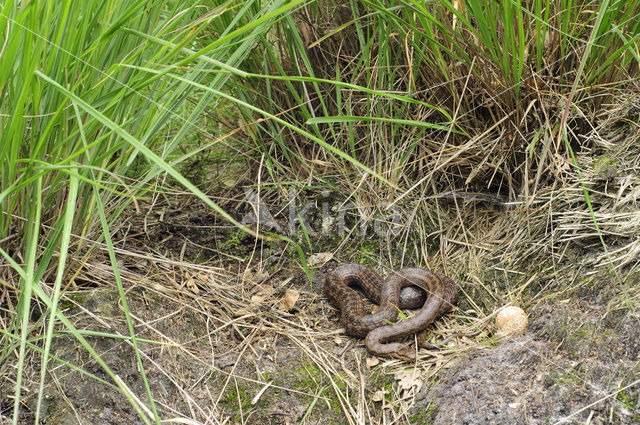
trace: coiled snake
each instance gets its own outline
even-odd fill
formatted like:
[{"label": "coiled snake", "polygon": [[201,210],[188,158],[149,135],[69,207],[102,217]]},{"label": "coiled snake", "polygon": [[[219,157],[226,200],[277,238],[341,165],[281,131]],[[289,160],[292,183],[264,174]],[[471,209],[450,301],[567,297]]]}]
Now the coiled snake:
[{"label": "coiled snake", "polygon": [[[358,337],[366,337],[365,344],[370,353],[381,356],[393,356],[413,360],[416,352],[407,344],[387,342],[407,335],[419,333],[418,342],[425,345],[425,336],[422,331],[440,316],[449,311],[458,300],[458,292],[455,284],[449,277],[418,268],[404,268],[393,272],[383,281],[381,277],[368,267],[356,264],[347,264],[334,269],[329,275],[325,285],[325,292],[328,297],[341,311],[341,320],[347,334]],[[380,305],[373,314],[367,314],[361,297],[353,287],[358,287],[373,302]],[[389,325],[397,319],[399,308],[422,308],[416,315],[408,319]]]}]

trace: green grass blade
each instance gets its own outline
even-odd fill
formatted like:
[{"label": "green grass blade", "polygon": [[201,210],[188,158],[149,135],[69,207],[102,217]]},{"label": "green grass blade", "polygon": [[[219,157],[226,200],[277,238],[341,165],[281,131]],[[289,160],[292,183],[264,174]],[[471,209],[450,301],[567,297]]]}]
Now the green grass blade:
[{"label": "green grass blade", "polygon": [[13,417],[13,424],[17,425],[18,423],[23,373],[27,339],[30,332],[29,319],[31,311],[31,299],[34,288],[38,287],[37,282],[34,278],[36,266],[40,229],[40,223],[42,208],[42,178],[38,178],[32,197],[35,202],[36,208],[32,210],[32,215],[29,221],[29,227],[26,266],[26,274],[21,283],[22,292],[20,295],[18,310],[18,315],[20,318],[20,325],[21,335],[17,367],[17,373],[14,396]]},{"label": "green grass blade", "polygon": [[86,102],[56,82],[37,70],[35,74],[55,87],[68,96],[81,108],[97,120],[115,132],[128,143],[144,154],[146,158],[166,172],[218,213],[224,218],[238,227],[257,237],[260,237],[254,231],[243,226],[222,209],[194,185],[185,178],[176,170],[170,166],[160,157],[122,128]]},{"label": "green grass blade", "polygon": [[50,355],[51,342],[53,338],[56,312],[61,293],[61,288],[65,270],[74,216],[76,209],[76,199],[78,191],[78,179],[71,174],[69,181],[68,199],[66,204],[61,244],[59,253],[58,265],[54,287],[54,292],[52,300],[52,304],[47,325],[44,349],[42,355],[41,365],[40,388],[36,407],[35,422],[39,423],[43,396],[47,371],[48,360]]}]

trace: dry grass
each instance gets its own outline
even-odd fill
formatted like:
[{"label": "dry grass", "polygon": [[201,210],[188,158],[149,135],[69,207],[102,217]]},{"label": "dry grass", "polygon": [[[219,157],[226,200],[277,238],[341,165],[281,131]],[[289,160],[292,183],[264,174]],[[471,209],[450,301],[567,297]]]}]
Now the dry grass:
[{"label": "dry grass", "polygon": [[[206,264],[194,265],[178,258],[186,251],[170,241],[184,239],[185,243],[196,242],[195,229],[168,238],[158,248],[174,246],[165,255],[152,254],[139,242],[159,237],[151,232],[124,237],[120,242],[121,271],[140,338],[155,341],[143,347],[144,357],[156,372],[171,381],[170,393],[178,392],[182,401],[178,407],[161,398],[157,401],[165,412],[206,423],[224,423],[234,416],[233,400],[237,401],[234,417],[254,423],[277,402],[273,399],[290,397],[316,401],[307,405],[310,419],[319,410],[338,404],[348,424],[375,423],[384,419],[405,423],[417,394],[440,369],[449,365],[462,355],[490,343],[461,338],[452,343],[452,348],[421,353],[416,369],[399,360],[385,360],[374,369],[360,342],[344,335],[335,321],[335,310],[326,301],[321,291],[306,284],[301,268],[293,267],[288,254],[268,268],[277,271],[271,275],[263,270],[263,252],[257,249],[245,254],[242,261],[234,262],[227,253],[214,250]],[[80,309],[74,317],[78,323],[90,323],[86,328],[118,334],[121,330],[117,310],[101,309],[93,312],[74,301],[81,294],[100,300],[94,292],[109,291],[113,277],[112,270],[101,265],[99,249],[92,260],[78,267],[75,282],[83,286],[68,289],[64,298]],[[433,333],[438,340],[460,331],[470,332],[482,326],[485,321],[469,316],[470,310],[449,315],[438,324]],[[371,374],[373,369],[394,376],[393,384],[371,388]],[[281,306],[287,290],[292,288],[300,294],[293,312],[288,312]],[[282,375],[300,369],[309,368],[310,380]],[[276,372],[268,367],[281,356],[287,361]],[[198,374],[180,372],[184,362],[192,363]],[[163,308],[149,311],[143,316],[145,304],[162,304]],[[250,390],[251,403],[242,400]],[[381,398],[372,402],[372,393],[379,394]],[[209,401],[203,401],[202,391],[208,393]],[[261,410],[261,398],[269,401]],[[251,420],[250,411],[259,418]]]},{"label": "dry grass", "polygon": [[[309,283],[299,257],[285,244],[257,240],[235,233],[232,227],[182,195],[170,195],[171,203],[140,204],[140,214],[131,211],[121,223],[116,244],[138,336],[154,342],[142,345],[144,358],[165,382],[167,394],[179,394],[180,403],[157,397],[162,413],[203,423],[259,423],[268,417],[307,418],[305,424],[329,417],[344,423],[410,423],[416,419],[411,409],[442,370],[459,363],[462,358],[497,344],[490,327],[474,338],[455,338],[443,350],[421,351],[417,362],[411,365],[398,360],[383,360],[378,364],[368,357],[361,342],[344,335],[336,321],[336,310],[328,304],[320,289],[324,270],[336,263],[314,269],[315,280]],[[397,237],[358,236],[360,222],[351,222],[343,238],[328,240],[321,235],[311,239],[313,252],[329,251],[337,262],[366,262],[383,273],[404,265],[422,265],[448,274],[459,282],[462,300],[457,310],[436,323],[432,337],[438,341],[459,332],[468,333],[490,325],[496,310],[509,302],[528,309],[581,288],[585,276],[614,264],[622,277],[635,267],[637,238],[634,209],[638,182],[632,167],[638,156],[627,142],[611,153],[612,146],[596,139],[581,168],[582,179],[568,166],[558,178],[564,185],[540,186],[535,195],[508,200],[501,197],[453,190],[434,197],[428,185],[419,186],[419,195],[388,197],[372,179],[363,179],[350,191],[349,198],[361,207],[362,217],[380,217],[388,212],[382,205],[395,204],[404,219]],[[79,309],[73,320],[90,330],[126,335],[117,310],[92,310],[75,299],[113,286],[113,271],[104,265],[104,247],[98,245],[89,260],[80,259],[73,268],[77,287],[70,287],[63,298]],[[263,197],[277,220],[286,228],[288,211],[284,192],[263,190]],[[243,192],[235,189],[214,195],[225,208],[240,217],[251,209],[243,201]],[[637,287],[631,286],[606,307],[611,312],[638,306]],[[603,254],[581,187],[588,184],[598,225],[609,250]],[[612,134],[619,119],[604,119],[591,136]],[[289,289],[300,293],[293,311],[287,312],[281,304]],[[300,192],[299,206],[318,193]],[[300,229],[296,235],[303,244],[305,239]],[[463,161],[449,156],[439,161]],[[350,181],[344,176],[342,187],[349,187]],[[157,309],[144,309],[148,305],[163,305]],[[601,151],[601,161],[592,152]]]},{"label": "dry grass", "polygon": [[[290,413],[294,418],[306,414],[308,419],[337,402],[345,423],[409,423],[417,396],[439,372],[473,353],[496,344],[490,330],[474,338],[456,338],[444,349],[431,352],[422,350],[415,366],[396,360],[384,360],[374,367],[360,342],[344,335],[335,321],[336,313],[320,291],[324,267],[315,268],[313,284],[307,281],[298,257],[284,246],[243,237],[233,243],[233,230],[202,210],[176,198],[172,205],[141,206],[147,217],[161,216],[162,231],[153,220],[147,222],[147,231],[120,240],[125,265],[131,260],[138,265],[122,274],[128,282],[164,298],[174,311],[162,318],[169,319],[186,308],[208,328],[205,334],[196,338],[180,340],[156,330],[151,339],[170,345],[162,350],[180,352],[174,356],[198,363],[202,376],[175,375],[176,365],[169,365],[166,373],[181,392],[195,419],[204,423],[224,423],[225,417],[252,423],[283,408],[275,400],[303,399],[304,413]],[[331,252],[338,262],[365,261],[383,273],[399,266],[417,264],[448,273],[459,282],[463,299],[458,309],[437,323],[432,334],[437,341],[456,333],[483,329],[498,308],[510,302],[528,308],[579,289],[584,277],[614,263],[622,276],[635,265],[634,194],[637,184],[627,165],[638,158],[626,143],[624,148],[606,156],[606,179],[601,178],[603,161],[583,160],[582,179],[568,166],[560,177],[564,186],[541,186],[533,196],[510,201],[494,196],[453,191],[442,196],[432,197],[426,185],[420,188],[424,201],[416,203],[412,197],[383,198],[372,179],[363,179],[348,197],[362,207],[360,212],[365,218],[386,214],[381,202],[394,203],[405,219],[398,238],[358,237],[359,222],[355,222],[342,239],[324,243],[321,236],[312,239],[312,246]],[[235,190],[216,195],[228,209],[244,215],[251,207],[242,204],[242,193]],[[608,255],[602,254],[600,242],[584,200],[582,185],[589,187],[598,225],[609,248]],[[83,267],[79,277],[100,286],[112,279],[90,263]],[[282,377],[267,365],[285,361],[287,372],[306,370],[311,380]],[[637,291],[632,289],[618,301],[611,301],[611,311],[637,304]],[[285,311],[281,304],[289,289],[300,293],[292,312]],[[286,224],[287,208],[271,208],[276,220]],[[600,124],[592,134],[609,134],[611,118]],[[286,194],[265,190],[263,197],[273,203]],[[207,389],[211,401],[204,404],[192,389]],[[570,268],[583,271],[574,281],[566,281]],[[152,330],[157,319],[140,318],[140,323]],[[379,373],[392,378],[383,385],[372,378]],[[150,245],[165,253],[165,258],[149,254]],[[191,265],[187,258],[202,258],[207,258],[200,266]],[[136,219],[128,219],[123,222],[137,229]],[[606,153],[609,144],[596,148]],[[313,199],[314,192],[299,193]],[[134,248],[145,240],[138,253]]]},{"label": "dry grass", "polygon": [[[141,204],[139,213],[128,211],[117,229],[115,244],[135,326],[144,340],[140,350],[157,380],[153,383],[163,417],[176,417],[187,423],[259,423],[276,416],[282,423],[335,421],[352,424],[405,424],[416,420],[412,408],[443,370],[498,342],[490,325],[498,308],[511,303],[530,309],[586,288],[585,277],[605,269],[614,270],[624,291],[608,303],[606,315],[625,308],[636,311],[640,297],[636,286],[622,282],[638,265],[640,218],[637,206],[640,189],[638,174],[638,124],[637,67],[622,68],[568,104],[583,47],[569,49],[566,56],[552,46],[559,32],[551,32],[542,69],[526,69],[517,96],[513,85],[478,48],[476,40],[464,31],[471,60],[451,63],[446,76],[436,62],[421,56],[420,45],[394,27],[385,28],[367,50],[361,48],[349,5],[325,2],[301,9],[295,23],[309,63],[288,51],[281,52],[282,71],[350,82],[384,93],[410,94],[424,103],[412,104],[349,89],[339,89],[327,83],[273,82],[270,98],[255,102],[303,128],[308,118],[326,115],[376,116],[392,122],[361,122],[317,125],[318,135],[387,179],[387,184],[292,132],[245,113],[246,125],[212,113],[213,119],[240,140],[238,151],[250,151],[246,167],[238,166],[236,157],[206,176],[217,184],[210,195],[237,220],[250,210],[239,187],[256,189],[283,230],[289,228],[291,192],[299,205],[329,199],[334,207],[350,201],[358,206],[357,217],[348,223],[345,235],[311,235],[297,223],[292,238],[306,253],[304,261],[290,243],[254,239],[239,232],[187,196],[167,192],[150,204]],[[432,337],[438,342],[459,333],[485,332],[470,338],[455,338],[440,350],[420,350],[417,363],[369,358],[361,342],[344,335],[321,290],[323,274],[338,262],[365,262],[382,273],[413,264],[446,273],[460,283],[461,301],[456,310],[435,324]],[[63,297],[76,322],[91,330],[127,336],[117,308],[89,307],[83,299],[113,289],[114,272],[106,265],[105,248],[88,235],[68,274],[74,276]],[[398,236],[359,235],[361,220],[384,217],[395,209],[403,220],[395,224]],[[306,261],[319,252],[330,253],[334,261],[308,269]],[[446,127],[430,130],[398,121],[439,122]],[[622,81],[620,92],[604,90],[613,78]],[[283,307],[284,299],[297,296],[293,308]],[[302,94],[299,101],[293,101],[291,85]],[[566,123],[567,137],[563,140],[557,129]],[[265,84],[262,80],[255,87],[262,96]],[[359,29],[380,30],[371,22]],[[313,217],[313,228],[321,229],[318,217]],[[233,181],[234,189],[223,189],[226,181]],[[127,339],[113,345],[127,347]],[[100,353],[107,358],[112,347]],[[258,148],[247,147],[252,139]]]}]

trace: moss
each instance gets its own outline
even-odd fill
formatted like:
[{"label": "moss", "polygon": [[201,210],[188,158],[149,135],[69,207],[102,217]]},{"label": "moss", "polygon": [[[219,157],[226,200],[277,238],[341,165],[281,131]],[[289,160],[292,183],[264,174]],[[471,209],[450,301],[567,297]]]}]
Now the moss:
[{"label": "moss", "polygon": [[[327,382],[327,378],[317,365],[309,362],[292,371],[283,371],[281,378],[284,386],[289,386],[301,392],[312,393],[316,396],[301,396],[305,403],[311,405],[314,398],[319,397],[323,399],[322,403],[327,403],[331,411],[338,417],[342,417],[342,406],[338,397],[332,388],[331,383]],[[338,389],[344,393],[347,388],[347,386],[343,376],[339,374],[332,377],[332,379]],[[312,415],[313,411],[308,414]]]},{"label": "moss", "polygon": [[556,373],[551,375],[551,379],[556,383],[561,384],[565,383],[567,384],[571,384],[576,387],[583,385],[584,379],[574,373],[564,373],[560,374]]},{"label": "moss", "polygon": [[229,232],[225,241],[220,244],[220,248],[227,251],[237,249],[241,245],[242,241],[246,236],[246,233],[242,230],[236,229]]},{"label": "moss", "polygon": [[380,247],[380,242],[376,237],[372,237],[363,241],[360,247],[359,263],[364,264],[370,266],[375,266],[377,262],[377,258],[379,257]]},{"label": "moss", "polygon": [[429,404],[425,409],[420,411],[416,414],[410,417],[409,420],[410,423],[421,424],[426,423],[430,423],[432,414],[435,408],[435,404]]},{"label": "moss", "polygon": [[607,155],[601,155],[594,161],[592,169],[600,179],[606,180],[610,180],[618,175],[619,162],[614,157]]},{"label": "moss", "polygon": [[383,373],[382,369],[378,368],[372,372],[370,376],[371,388],[375,391],[379,390],[383,390],[385,399],[389,402],[393,401],[392,400],[392,392],[393,380],[391,376],[387,374]]},{"label": "moss", "polygon": [[630,411],[634,415],[631,419],[632,423],[640,423],[640,409],[639,398],[638,394],[632,394],[626,391],[621,391],[616,395],[616,400],[625,408]]},{"label": "moss", "polygon": [[65,293],[64,297],[60,301],[60,308],[64,309],[68,309],[73,307],[76,305],[84,305],[86,302],[86,298],[84,295],[77,293]]},{"label": "moss", "polygon": [[247,417],[247,415],[258,408],[267,408],[267,401],[261,401],[255,404],[252,404],[252,397],[248,389],[238,383],[238,387],[233,386],[229,386],[225,395],[221,402],[225,409],[229,411],[236,412],[234,419],[236,421],[242,421],[243,417]]},{"label": "moss", "polygon": [[299,378],[293,382],[293,387],[299,389],[311,389],[318,386],[318,382],[322,380],[322,373],[319,369],[315,364],[305,364],[300,368],[296,369],[293,373]]},{"label": "moss", "polygon": [[[240,229],[235,228],[229,231],[223,241],[218,243],[217,249],[227,254],[244,260],[248,258],[250,249],[247,247],[246,240],[251,237],[247,233]],[[202,260],[208,261],[207,252],[203,252]]]}]

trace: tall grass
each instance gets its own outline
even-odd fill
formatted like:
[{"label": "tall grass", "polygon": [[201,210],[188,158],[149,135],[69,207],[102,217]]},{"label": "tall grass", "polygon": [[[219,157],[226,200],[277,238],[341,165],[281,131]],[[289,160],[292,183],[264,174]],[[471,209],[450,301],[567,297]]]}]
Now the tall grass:
[{"label": "tall grass", "polygon": [[[0,250],[5,266],[0,275],[10,308],[2,313],[9,326],[1,331],[0,374],[12,374],[16,363],[13,421],[18,422],[25,360],[31,355],[42,355],[40,395],[46,382],[46,369],[53,358],[50,351],[55,329],[62,325],[80,342],[147,423],[159,421],[121,283],[108,227],[134,199],[151,195],[157,182],[167,174],[231,222],[238,223],[175,168],[201,150],[228,142],[237,129],[236,114],[244,120],[241,144],[224,146],[240,157],[264,156],[270,178],[279,183],[285,175],[321,174],[327,164],[345,174],[351,182],[355,173],[370,173],[384,190],[411,190],[429,179],[430,187],[482,188],[511,194],[534,189],[554,150],[563,154],[580,147],[567,137],[610,96],[608,88],[620,87],[637,78],[640,1],[611,1],[607,7],[567,0],[426,2],[414,0],[324,2],[282,1],[215,2],[214,7],[189,1],[96,0],[47,2],[4,0],[0,12]],[[58,307],[61,293],[73,271],[66,268],[69,255],[87,257],[96,246],[84,240],[102,241],[107,247],[140,371],[147,390],[147,402],[140,402]],[[211,129],[201,117],[206,111],[218,119],[222,129]],[[201,147],[190,152],[183,149],[195,140]],[[34,319],[36,303],[47,313]]]},{"label": "tall grass", "polygon": [[[15,372],[13,422],[18,423],[25,361],[43,335],[40,395],[44,392],[53,333],[59,324],[70,332],[96,360],[146,423],[160,421],[145,373],[119,275],[108,226],[134,198],[148,195],[159,178],[167,173],[227,219],[235,221],[173,168],[188,156],[178,149],[194,135],[204,143],[219,136],[216,131],[203,127],[202,110],[226,106],[227,101],[218,96],[240,64],[251,54],[256,39],[264,38],[275,23],[301,2],[223,2],[210,8],[190,1],[88,1],[76,2],[3,2],[0,14],[0,153],[2,173],[0,191],[0,237],[3,262],[10,266],[2,271],[2,285],[9,293],[8,327],[2,332],[0,359],[2,375]],[[94,246],[82,241],[84,237],[106,243],[139,368],[147,390],[147,402],[140,402],[130,391],[126,382],[116,376],[58,307],[61,291],[75,271],[66,269],[68,255],[88,256]],[[38,303],[47,313],[34,322],[32,313]],[[38,403],[36,422],[42,417]],[[200,40],[207,37],[212,41],[204,44]],[[169,72],[181,78],[167,78]]]},{"label": "tall grass", "polygon": [[[253,63],[254,70],[292,76],[283,83],[272,80],[248,79],[242,93],[249,101],[321,136],[326,141],[394,182],[405,177],[411,181],[438,160],[439,176],[450,175],[446,181],[428,172],[429,180],[440,188],[453,186],[461,190],[490,190],[508,196],[524,192],[534,192],[541,174],[532,183],[525,183],[533,175],[557,166],[549,161],[549,150],[566,155],[566,146],[557,137],[561,126],[574,136],[570,145],[576,149],[586,121],[593,121],[601,104],[612,98],[611,87],[624,87],[637,78],[640,1],[616,1],[603,5],[565,0],[460,1],[385,1],[369,0],[361,2],[314,2],[295,18],[280,20],[278,41],[262,43],[267,53],[261,63]],[[257,148],[267,154],[270,172],[275,175],[289,168],[315,168],[306,159],[315,148],[265,123],[255,135]],[[485,164],[475,169],[447,159],[451,155],[461,156],[467,163]],[[349,89],[325,81],[347,82],[367,89]],[[309,75],[310,81],[301,83],[294,76]],[[334,157],[324,152],[317,154],[332,163]],[[245,111],[246,120],[251,119],[251,111]],[[570,110],[569,120],[561,118]],[[389,100],[389,92],[399,97]]]}]

